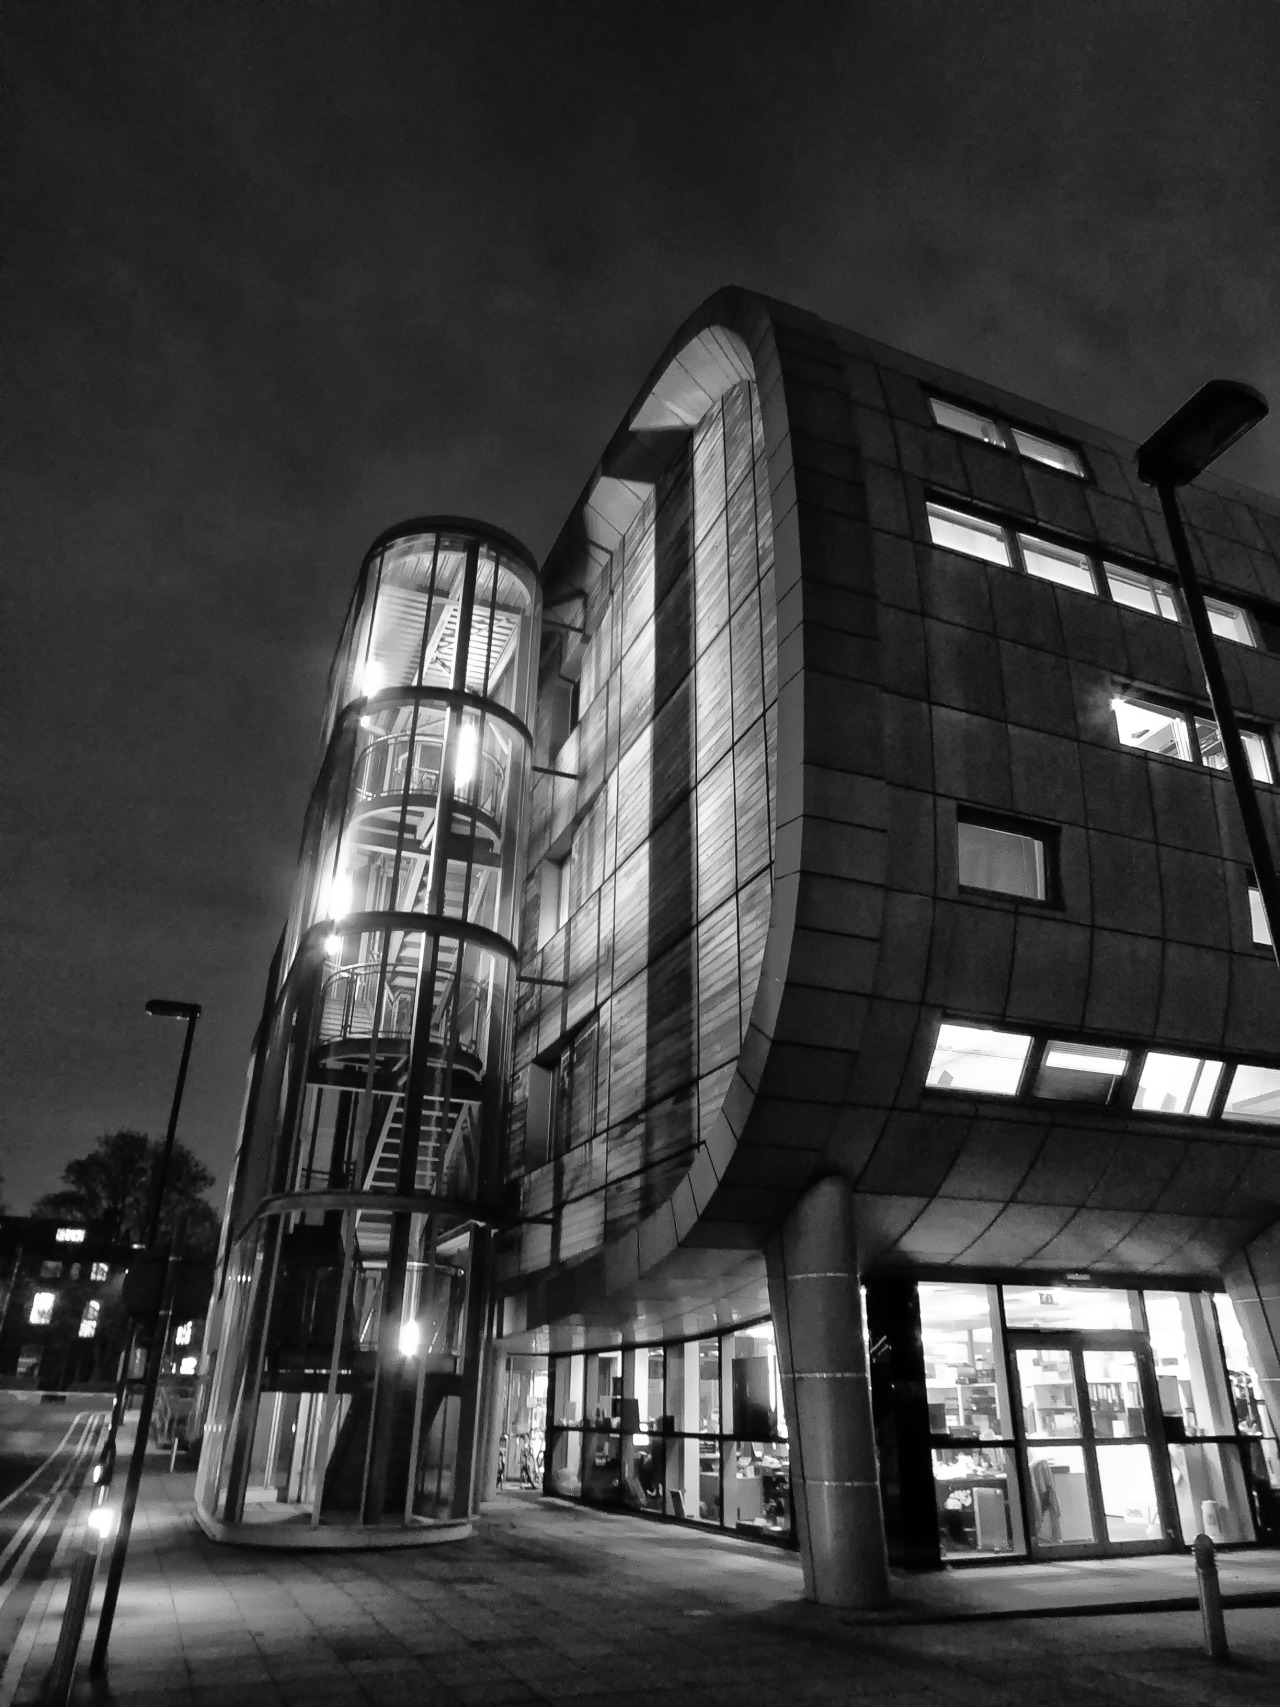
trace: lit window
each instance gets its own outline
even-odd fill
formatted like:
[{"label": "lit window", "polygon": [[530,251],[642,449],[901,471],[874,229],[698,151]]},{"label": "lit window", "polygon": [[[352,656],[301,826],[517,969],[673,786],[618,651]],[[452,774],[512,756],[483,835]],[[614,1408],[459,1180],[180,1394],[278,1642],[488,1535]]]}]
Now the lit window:
[{"label": "lit window", "polygon": [[34,1294],[29,1315],[29,1324],[43,1326],[51,1323],[57,1293],[50,1291],[39,1291]]},{"label": "lit window", "polygon": [[1262,1067],[1241,1065],[1235,1069],[1223,1109],[1224,1117],[1244,1121],[1268,1124],[1280,1124],[1280,1070]]},{"label": "lit window", "polygon": [[1047,542],[1028,535],[1019,534],[1018,538],[1027,571],[1032,576],[1049,580],[1076,590],[1093,594],[1097,591],[1092,568],[1088,557],[1079,551]]},{"label": "lit window", "polygon": [[197,1358],[194,1354],[182,1358],[180,1362],[179,1371],[180,1375],[190,1375],[195,1374],[197,1366]]},{"label": "lit window", "polygon": [[942,1023],[926,1079],[926,1087],[931,1088],[1012,1096],[1017,1094],[1032,1040],[1030,1036],[968,1025]]},{"label": "lit window", "polygon": [[1172,588],[1159,578],[1125,567],[1107,563],[1103,567],[1106,582],[1114,602],[1174,622],[1180,621],[1179,609]]},{"label": "lit window", "polygon": [[1249,619],[1245,611],[1239,607],[1213,598],[1205,597],[1205,604],[1211,628],[1219,636],[1251,647],[1257,644]]},{"label": "lit window", "polygon": [[[1220,733],[1215,722],[1207,718],[1195,716],[1194,723],[1201,759],[1206,766],[1219,770],[1227,770],[1227,760]],[[1250,772],[1255,781],[1269,783],[1274,780],[1266,738],[1257,732],[1241,729],[1240,734]]]},{"label": "lit window", "polygon": [[95,1336],[99,1320],[101,1306],[97,1300],[91,1300],[86,1305],[79,1326],[78,1337],[82,1339],[89,1339]]},{"label": "lit window", "polygon": [[958,512],[936,503],[928,502],[927,509],[931,539],[936,546],[1011,568],[1012,560],[1004,529],[997,524]]},{"label": "lit window", "polygon": [[1272,938],[1260,890],[1251,884],[1248,890],[1252,941],[1256,944],[1271,946]]},{"label": "lit window", "polygon": [[1250,771],[1255,781],[1270,783],[1274,780],[1269,744],[1262,733],[1241,730],[1241,737]]},{"label": "lit window", "polygon": [[958,881],[961,886],[1039,901],[1047,899],[1045,839],[1033,833],[976,821],[961,816],[958,821]]},{"label": "lit window", "polygon": [[1022,456],[1044,464],[1059,471],[1083,478],[1085,471],[1078,453],[1068,446],[1036,435],[1019,428],[1012,428],[1012,434],[1016,447]]},{"label": "lit window", "polygon": [[1187,1115],[1203,1119],[1208,1115],[1223,1069],[1223,1063],[1218,1060],[1164,1053],[1150,1052],[1144,1060],[1133,1104],[1134,1110]]},{"label": "lit window", "polygon": [[192,1342],[194,1322],[188,1321],[177,1326],[174,1335],[174,1342],[176,1346],[187,1346]]},{"label": "lit window", "polygon": [[1119,739],[1122,745],[1162,756],[1178,758],[1186,762],[1194,762],[1195,757],[1189,728],[1184,714],[1135,700],[1115,699],[1112,703]]},{"label": "lit window", "polygon": [[1047,1045],[1033,1084],[1033,1096],[1046,1099],[1107,1103],[1112,1099],[1119,1081],[1127,1070],[1129,1059],[1127,1050],[1051,1040]]},{"label": "lit window", "polygon": [[106,1282],[109,1276],[109,1265],[105,1262],[98,1261],[91,1264],[90,1281],[96,1283]]},{"label": "lit window", "polygon": [[934,418],[938,425],[945,428],[1002,448],[1006,448],[1006,440],[1003,430],[994,420],[962,407],[936,398],[930,398],[930,404]]},{"label": "lit window", "polygon": [[59,1243],[78,1244],[84,1242],[86,1234],[85,1228],[81,1226],[67,1226],[58,1228],[54,1239]]}]

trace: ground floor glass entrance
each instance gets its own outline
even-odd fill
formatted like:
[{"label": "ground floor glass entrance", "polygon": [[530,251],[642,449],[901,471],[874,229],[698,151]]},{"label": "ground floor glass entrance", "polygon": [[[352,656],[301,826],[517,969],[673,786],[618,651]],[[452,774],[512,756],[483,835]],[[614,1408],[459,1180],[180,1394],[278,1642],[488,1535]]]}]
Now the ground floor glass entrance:
[{"label": "ground floor glass entrance", "polygon": [[921,1282],[918,1290],[939,1543],[943,1560],[1005,1556],[1048,1558],[1148,1551],[1188,1544],[1202,1530],[1221,1543],[1267,1538],[1280,1511],[1280,1451],[1230,1303],[1223,1295],[1039,1285],[1015,1286]]}]

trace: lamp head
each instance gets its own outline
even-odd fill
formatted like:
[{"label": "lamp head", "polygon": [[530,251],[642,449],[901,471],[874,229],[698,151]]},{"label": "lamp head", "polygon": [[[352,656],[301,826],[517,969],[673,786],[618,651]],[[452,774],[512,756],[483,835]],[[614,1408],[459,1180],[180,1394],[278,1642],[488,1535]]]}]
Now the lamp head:
[{"label": "lamp head", "polygon": [[1268,414],[1268,404],[1260,391],[1244,383],[1226,380],[1211,380],[1176,411],[1139,447],[1136,458],[1139,479],[1146,485],[1182,485],[1194,479]]},{"label": "lamp head", "polygon": [[200,1016],[202,1009],[200,1004],[162,999],[151,999],[146,1004],[146,1013],[154,1017],[165,1017],[194,1020]]}]

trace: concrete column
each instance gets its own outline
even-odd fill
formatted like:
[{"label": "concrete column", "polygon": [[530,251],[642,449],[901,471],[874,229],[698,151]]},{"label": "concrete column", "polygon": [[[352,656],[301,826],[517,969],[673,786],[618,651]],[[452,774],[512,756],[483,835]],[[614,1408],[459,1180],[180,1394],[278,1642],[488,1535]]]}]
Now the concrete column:
[{"label": "concrete column", "polygon": [[1280,1433],[1280,1224],[1278,1220],[1225,1266],[1224,1279],[1239,1320],[1253,1366],[1260,1380],[1273,1427]]},{"label": "concrete column", "polygon": [[791,1449],[791,1480],[807,1597],[824,1604],[862,1608],[885,1606],[889,1598],[888,1568],[859,1287],[853,1189],[843,1176],[831,1176],[815,1184],[795,1208],[767,1252],[769,1287]]}]

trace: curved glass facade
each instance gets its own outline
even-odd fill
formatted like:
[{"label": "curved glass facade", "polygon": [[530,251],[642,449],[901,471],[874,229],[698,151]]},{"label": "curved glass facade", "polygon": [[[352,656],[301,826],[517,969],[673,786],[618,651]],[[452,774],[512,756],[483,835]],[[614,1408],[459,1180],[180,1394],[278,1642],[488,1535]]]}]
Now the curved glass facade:
[{"label": "curved glass facade", "polygon": [[383,536],[366,559],[331,675],[320,774],[306,819],[298,879],[258,1043],[232,1193],[220,1350],[209,1405],[196,1500],[207,1521],[267,1538],[281,1525],[370,1527],[468,1518],[493,1225],[498,1213],[532,763],[531,727],[541,600],[533,564],[516,543],[472,523],[424,521]]}]

